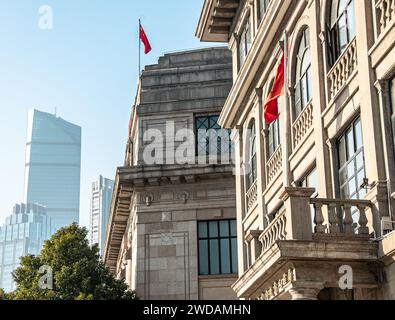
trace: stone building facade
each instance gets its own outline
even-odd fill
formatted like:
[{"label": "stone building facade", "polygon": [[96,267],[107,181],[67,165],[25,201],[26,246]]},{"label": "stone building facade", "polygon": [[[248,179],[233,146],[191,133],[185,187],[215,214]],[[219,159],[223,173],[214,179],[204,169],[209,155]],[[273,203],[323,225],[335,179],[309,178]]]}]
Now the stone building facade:
[{"label": "stone building facade", "polygon": [[[394,219],[395,165],[394,149],[395,71],[395,0],[205,0],[197,30],[197,36],[203,41],[226,42],[233,54],[233,85],[218,122],[224,128],[235,129],[233,136],[239,168],[255,168],[250,175],[236,175],[239,278],[232,286],[240,299],[394,299],[395,277],[394,253],[395,247]],[[284,33],[288,38],[287,73],[285,96],[280,100],[280,119],[268,127],[263,118],[263,105],[271,89],[276,70],[283,52]],[[352,275],[352,286],[341,287],[343,275]]]},{"label": "stone building facade", "polygon": [[[235,299],[236,295],[230,286],[237,280],[236,200],[232,162],[222,162],[222,156],[231,154],[232,148],[230,142],[220,139],[220,143],[213,147],[206,143],[206,139],[197,134],[198,129],[219,131],[217,121],[232,84],[232,64],[230,51],[226,48],[212,48],[163,55],[156,65],[147,66],[142,74],[130,122],[130,129],[124,166],[117,169],[104,254],[105,263],[118,278],[124,279],[131,289],[135,290],[141,299]],[[183,144],[187,150],[186,161],[179,163],[174,154]],[[186,129],[192,133],[189,139],[180,138]],[[155,155],[154,161],[147,160],[147,156]]]}]

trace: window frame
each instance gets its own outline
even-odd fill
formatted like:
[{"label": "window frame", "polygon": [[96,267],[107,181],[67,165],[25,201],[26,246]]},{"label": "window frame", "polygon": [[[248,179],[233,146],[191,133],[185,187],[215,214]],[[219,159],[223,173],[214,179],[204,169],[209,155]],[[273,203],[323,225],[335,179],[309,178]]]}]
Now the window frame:
[{"label": "window frame", "polygon": [[240,71],[246,59],[251,48],[252,42],[252,32],[250,20],[250,15],[248,15],[239,34],[238,49],[237,47],[238,54],[238,58],[239,66],[238,70]]},{"label": "window frame", "polygon": [[[219,114],[208,114],[204,115],[200,114],[194,116],[195,135],[195,153],[196,157],[201,157],[220,156],[226,152],[222,150],[223,143],[222,139],[217,142],[217,150],[216,154],[211,153],[210,142],[206,135],[206,154],[200,154],[199,151],[200,147],[199,134],[199,130],[205,129],[197,124],[200,119],[207,119],[208,123],[208,128],[206,128],[206,133],[210,130],[214,130],[218,131],[225,130],[218,124]],[[229,135],[229,141],[228,152],[231,160],[233,150],[233,146],[232,142],[230,138],[230,132]],[[212,127],[211,121],[216,117],[215,123]],[[217,138],[221,138],[221,134]],[[203,124],[203,121],[200,122]],[[218,128],[215,127],[218,126]]]},{"label": "window frame", "polygon": [[[212,276],[231,275],[238,274],[237,239],[237,219],[223,219],[221,220],[207,220],[197,221],[197,231],[198,253],[198,272],[199,276]],[[222,262],[221,241],[228,239],[229,247],[229,273],[223,272]],[[213,273],[211,269],[212,268],[211,259],[211,254],[210,241],[214,240],[218,241],[218,265],[219,273]],[[201,248],[200,241],[207,241],[207,273],[202,273],[201,266]],[[227,222],[228,226],[228,236],[221,236],[221,222]],[[216,223],[217,227],[217,236],[210,236],[210,223]],[[205,237],[200,236],[200,224],[206,224],[206,231],[207,233]],[[236,255],[236,262],[235,266],[233,266],[233,248]],[[232,234],[232,223],[234,223],[236,232],[235,234]],[[232,247],[232,240],[235,240],[235,248]]]},{"label": "window frame", "polygon": [[[343,134],[338,138],[336,143],[338,158],[338,166],[337,170],[339,187],[340,198],[345,199],[361,199],[366,195],[366,191],[359,185],[358,176],[362,171],[365,178],[366,176],[366,165],[364,151],[363,136],[362,134],[363,130],[360,115],[343,131]],[[358,122],[361,130],[361,146],[357,146],[357,128]],[[350,142],[348,137],[350,132],[352,134],[353,154],[349,150]],[[349,184],[354,181],[356,189],[352,193],[349,189]],[[362,155],[362,166],[358,167],[357,159]],[[353,170],[351,176],[348,171],[351,164],[353,165]],[[345,172],[344,181],[342,181],[342,176]],[[345,156],[341,156],[343,152]]]},{"label": "window frame", "polygon": [[[298,49],[295,58],[295,81],[294,85],[293,110],[293,122],[295,122],[304,109],[308,106],[312,99],[312,67],[311,54],[310,31],[308,27],[306,26],[301,33],[298,44]],[[309,59],[309,65],[304,69],[304,63],[305,59]],[[303,84],[306,89],[306,97],[304,97]],[[299,96],[299,100],[296,99],[298,91]],[[304,46],[303,52],[300,51]]]},{"label": "window frame", "polygon": [[247,190],[249,190],[256,181],[257,179],[257,151],[256,144],[257,140],[256,127],[256,122],[254,118],[250,123],[249,128],[251,134],[249,138],[248,152],[248,156],[249,172],[247,176]]},{"label": "window frame", "polygon": [[[327,25],[328,33],[328,37],[329,65],[333,66],[353,39],[354,39],[356,30],[355,15],[355,0],[346,0],[347,2],[344,8],[340,12],[340,5],[342,0],[332,0],[330,8],[329,20],[329,24]],[[340,30],[345,28],[346,32],[347,43],[341,48],[340,37],[341,35]],[[350,21],[349,20],[349,12],[353,12],[353,17],[354,21]],[[340,27],[339,24],[340,20],[344,18],[344,26]],[[349,32],[354,29],[354,36]],[[352,28],[350,27],[352,22],[355,24]],[[336,10],[334,8],[335,4],[337,5]],[[334,15],[336,12],[336,18]]]},{"label": "window frame", "polygon": [[[258,26],[262,23],[270,5],[271,1],[272,0],[257,0],[258,8],[257,13],[258,11]],[[262,11],[262,7],[264,7],[263,9]]]}]

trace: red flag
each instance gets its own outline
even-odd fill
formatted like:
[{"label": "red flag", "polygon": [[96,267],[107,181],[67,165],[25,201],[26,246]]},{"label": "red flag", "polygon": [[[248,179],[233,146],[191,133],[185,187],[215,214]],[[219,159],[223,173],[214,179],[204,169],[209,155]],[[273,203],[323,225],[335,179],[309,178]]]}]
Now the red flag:
[{"label": "red flag", "polygon": [[284,69],[285,57],[283,53],[281,61],[278,67],[276,77],[273,86],[265,103],[264,108],[264,116],[267,123],[270,124],[277,120],[279,117],[278,103],[278,99],[284,92]]},{"label": "red flag", "polygon": [[140,22],[140,39],[144,45],[144,53],[147,54],[152,50],[150,43],[142,26]]}]

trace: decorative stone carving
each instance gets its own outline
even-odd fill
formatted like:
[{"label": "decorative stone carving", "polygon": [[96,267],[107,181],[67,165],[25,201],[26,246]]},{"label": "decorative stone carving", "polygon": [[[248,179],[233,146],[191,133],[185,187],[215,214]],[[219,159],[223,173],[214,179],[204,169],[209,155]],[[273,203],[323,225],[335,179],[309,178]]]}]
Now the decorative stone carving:
[{"label": "decorative stone carving", "polygon": [[184,191],[182,192],[180,192],[176,194],[176,200],[178,200],[183,201],[184,205],[188,201],[190,196],[189,193],[190,192]]},{"label": "decorative stone carving", "polygon": [[263,291],[261,295],[258,298],[258,300],[272,300],[282,292],[286,286],[290,284],[294,281],[295,281],[295,273],[293,268],[290,268],[277,280],[273,282],[273,283],[270,287]]},{"label": "decorative stone carving", "polygon": [[152,203],[154,199],[154,195],[152,193],[148,193],[146,194],[145,194],[144,198],[145,204],[146,202],[147,207],[151,206]]}]

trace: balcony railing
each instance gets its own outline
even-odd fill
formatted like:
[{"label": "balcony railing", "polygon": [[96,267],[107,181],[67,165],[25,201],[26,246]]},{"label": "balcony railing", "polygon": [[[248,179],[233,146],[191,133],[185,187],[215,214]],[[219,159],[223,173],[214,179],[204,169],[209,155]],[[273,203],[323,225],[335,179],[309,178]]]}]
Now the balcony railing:
[{"label": "balcony railing", "polygon": [[257,182],[258,181],[255,181],[247,192],[246,194],[246,198],[247,210],[248,212],[253,209],[257,202],[258,197]]},{"label": "balcony railing", "polygon": [[[371,206],[371,202],[366,200],[354,200],[348,199],[344,200],[332,199],[311,199],[311,204],[313,204],[315,208],[315,234],[325,234],[338,235],[342,234],[349,235],[369,235],[368,221],[366,213],[366,209]],[[323,207],[327,207],[327,222],[323,214]],[[355,216],[358,216],[358,221],[354,221],[353,216],[353,211]],[[354,227],[355,223],[358,226]]]},{"label": "balcony railing", "polygon": [[286,213],[285,208],[270,224],[262,233],[259,238],[260,241],[262,245],[262,250],[263,252],[269,249],[276,241],[281,240],[285,240],[286,238]]},{"label": "balcony railing", "polygon": [[395,16],[395,0],[376,0],[376,11],[378,19],[378,32],[380,35],[393,20]]},{"label": "balcony railing", "polygon": [[354,38],[349,44],[330,71],[329,70],[328,77],[329,97],[331,101],[344,86],[350,77],[357,68],[357,55],[356,38]]},{"label": "balcony railing", "polygon": [[282,165],[282,148],[283,147],[279,146],[267,163],[267,184],[269,185],[273,180],[281,169]]},{"label": "balcony railing", "polygon": [[308,132],[312,126],[313,122],[313,107],[312,103],[309,103],[304,109],[300,115],[299,115],[294,123],[292,128],[293,136],[293,148],[296,148],[303,139]]},{"label": "balcony railing", "polygon": [[[339,199],[332,199],[310,198],[315,193],[315,189],[305,188],[286,188],[282,196],[284,203],[284,208],[265,229],[259,236],[259,241],[261,244],[261,252],[258,252],[258,256],[268,251],[277,241],[286,240],[297,240],[312,241],[317,237],[322,237],[326,239],[337,239],[340,237],[347,237],[347,239],[365,240],[369,240],[370,231],[368,225],[367,211],[371,210],[372,202],[367,200]],[[315,206],[314,219],[315,226],[314,229],[311,214],[311,205]],[[370,221],[370,227],[374,224]]]}]

